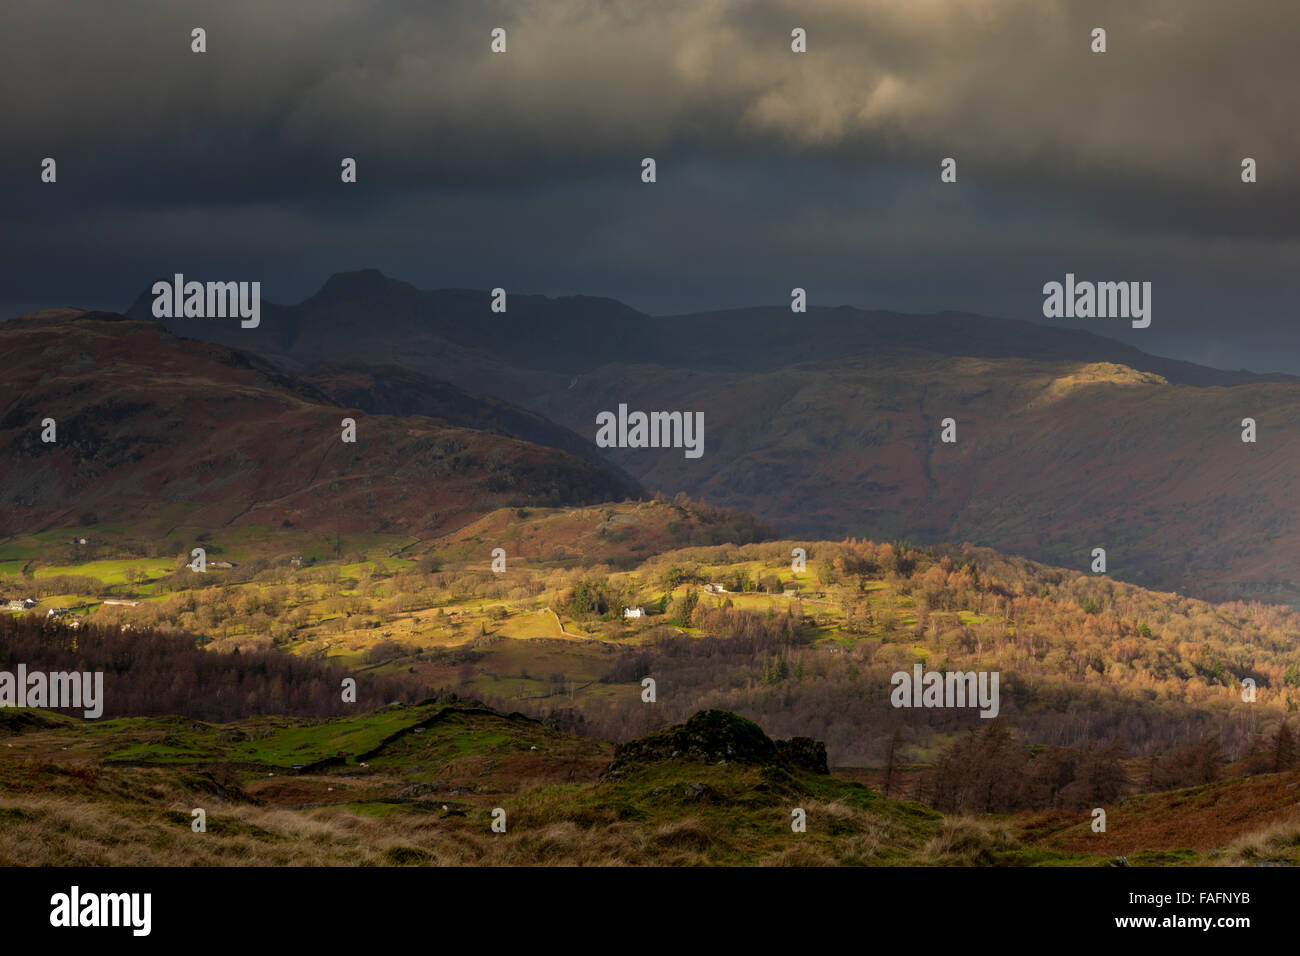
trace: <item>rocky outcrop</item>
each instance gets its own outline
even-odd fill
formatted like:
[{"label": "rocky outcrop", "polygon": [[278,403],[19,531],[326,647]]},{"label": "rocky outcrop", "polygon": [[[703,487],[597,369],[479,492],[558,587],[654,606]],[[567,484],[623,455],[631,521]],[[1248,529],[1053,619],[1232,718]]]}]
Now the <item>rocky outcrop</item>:
[{"label": "rocky outcrop", "polygon": [[715,764],[724,762],[824,774],[829,773],[824,743],[805,737],[774,741],[755,723],[732,713],[720,710],[700,711],[682,724],[669,727],[629,742],[616,748],[613,760],[602,776],[617,779],[631,770],[649,763],[667,760],[690,760]]}]

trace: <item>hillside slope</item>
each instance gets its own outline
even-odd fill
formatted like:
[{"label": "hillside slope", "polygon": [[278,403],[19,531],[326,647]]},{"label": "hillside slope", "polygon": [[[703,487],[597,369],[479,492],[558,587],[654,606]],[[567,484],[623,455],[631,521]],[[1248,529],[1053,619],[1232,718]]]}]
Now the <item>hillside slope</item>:
[{"label": "hillside slope", "polygon": [[[335,406],[322,392],[231,349],[173,337],[157,325],[104,314],[66,310],[15,319],[0,326],[0,360],[6,369],[0,403],[0,534],[74,523],[84,514],[114,524],[171,513],[208,528],[242,524],[424,535],[451,529],[502,506],[587,504],[636,496],[639,490],[628,480],[593,462],[496,433],[455,427],[431,418],[372,415]],[[344,417],[356,420],[356,442],[341,440]],[[56,422],[56,442],[41,440],[46,418]]]},{"label": "hillside slope", "polygon": [[591,441],[534,413],[486,395],[472,394],[455,386],[399,365],[374,366],[355,363],[320,363],[301,372],[300,379],[318,388],[335,403],[344,407],[362,409],[368,413],[404,417],[416,415],[439,419],[460,427],[500,432],[525,441],[562,450],[607,468],[612,466]]},{"label": "hillside slope", "polygon": [[[593,440],[597,413],[618,409],[699,411],[705,415],[704,457],[689,460],[676,450],[612,449],[609,457],[648,489],[749,511],[784,534],[823,537],[855,535],[937,542],[963,539],[1067,566],[1085,567],[1094,547],[1107,548],[1111,573],[1129,580],[1215,599],[1252,597],[1300,603],[1300,532],[1291,505],[1300,489],[1300,384],[1292,377],[1212,369],[1146,354],[1130,346],[1077,330],[956,313],[910,316],[843,308],[815,308],[795,318],[784,308],[743,309],[672,317],[650,317],[608,299],[511,295],[507,313],[492,314],[486,291],[425,291],[370,270],[333,276],[313,298],[272,311],[257,330],[224,329],[285,367],[342,359],[395,363],[531,409]],[[1258,443],[1240,441],[1245,417],[1258,422]],[[957,422],[957,443],[940,443],[942,421]]]},{"label": "hillside slope", "polygon": [[[562,733],[518,714],[507,715],[455,698],[386,708],[328,722],[269,717],[218,725],[166,717],[87,723],[42,711],[0,714],[0,735],[9,757],[0,768],[0,865],[381,865],[867,865],[1176,865],[1295,863],[1294,774],[1228,781],[1208,787],[1135,798],[1113,811],[1114,825],[1102,837],[1090,832],[1087,815],[1057,813],[985,818],[947,818],[920,804],[900,801],[783,756],[790,748],[742,718],[714,710],[620,748]],[[688,740],[681,753],[659,753],[665,740]],[[796,833],[790,821],[801,810],[807,829]],[[504,813],[505,832],[492,832],[494,814]],[[203,811],[204,831],[194,831],[195,807]]]},{"label": "hillside slope", "polygon": [[[625,748],[616,770],[601,777],[611,755],[608,745],[559,733],[521,715],[503,715],[470,703],[430,702],[321,722],[265,718],[218,726],[158,717],[89,724],[48,715],[0,726],[10,758],[0,768],[0,865],[537,865],[873,865],[968,862],[969,846],[953,847],[931,838],[941,832],[942,817],[922,806],[886,799],[862,786],[789,763],[757,726],[731,715],[689,722],[683,732],[702,725],[702,752],[679,759],[638,760]],[[770,754],[770,759],[722,759],[742,741]],[[997,863],[1024,860],[1022,847],[998,846]],[[206,832],[196,837],[190,826],[195,806],[206,812]],[[807,833],[795,833],[789,824],[794,807],[807,814]],[[505,813],[505,833],[490,829],[497,808]]]}]

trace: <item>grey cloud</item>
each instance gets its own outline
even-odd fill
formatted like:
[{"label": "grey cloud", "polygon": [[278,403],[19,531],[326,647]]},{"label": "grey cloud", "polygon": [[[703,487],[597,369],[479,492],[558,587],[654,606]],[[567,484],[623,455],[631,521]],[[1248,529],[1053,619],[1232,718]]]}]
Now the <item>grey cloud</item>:
[{"label": "grey cloud", "polygon": [[[244,149],[302,148],[401,153],[406,165],[506,169],[634,156],[647,149],[740,148],[933,163],[949,154],[997,176],[1052,180],[1155,174],[1168,181],[1210,191],[1233,188],[1241,155],[1259,158],[1270,184],[1291,189],[1299,135],[1292,120],[1300,99],[1293,45],[1300,12],[1290,3],[1254,2],[1247,11],[1213,0],[1063,2],[1050,0],[963,0],[751,2],[560,0],[517,4],[471,0],[403,4],[234,0],[183,7],[160,2],[7,5],[0,21],[7,37],[5,112],[12,133],[28,144],[44,140],[71,151],[125,149],[181,137],[225,140],[222,152],[238,159]],[[511,33],[508,55],[488,54],[488,31],[499,24]],[[193,24],[209,29],[209,54],[191,55],[187,35]],[[809,31],[810,53],[791,54],[788,31],[797,24]],[[1109,53],[1089,53],[1089,30],[1098,24],[1109,30]],[[263,130],[266,141],[245,143],[230,130]]]},{"label": "grey cloud", "polygon": [[[703,3],[698,0],[384,3],[343,0],[100,3],[85,1],[0,6],[0,109],[9,145],[0,155],[0,253],[12,267],[0,304],[9,311],[64,303],[124,308],[146,278],[173,265],[262,278],[267,296],[286,302],[308,295],[331,271],[373,266],[421,284],[518,286],[531,291],[614,295],[653,312],[783,301],[791,284],[817,285],[817,301],[911,310],[959,309],[1034,318],[1041,282],[1069,271],[1157,280],[1157,320],[1140,345],[1173,354],[1296,369],[1289,323],[1300,146],[1292,119],[1300,93],[1293,49],[1300,7],[1262,0],[1242,9],[1212,0],[1057,2],[1053,0],[819,0]],[[52,190],[36,182],[39,158],[58,157],[61,182]],[[660,159],[660,182],[646,190],[636,179],[642,155]],[[340,190],[338,160],[356,155],[362,181]],[[1261,183],[1243,187],[1237,173],[1243,154],[1259,159]],[[958,157],[960,187],[938,184],[938,160]],[[499,24],[509,31],[510,53],[491,56],[488,31]],[[1091,27],[1108,29],[1109,53],[1088,53]],[[789,52],[792,26],[808,29],[810,54]],[[189,30],[208,29],[209,53],[189,53]]]}]

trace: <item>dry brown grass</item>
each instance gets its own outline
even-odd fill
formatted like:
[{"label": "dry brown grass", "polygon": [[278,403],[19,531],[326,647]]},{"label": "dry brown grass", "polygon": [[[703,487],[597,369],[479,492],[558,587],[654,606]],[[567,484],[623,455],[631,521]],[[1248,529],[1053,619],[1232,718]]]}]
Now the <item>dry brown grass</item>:
[{"label": "dry brown grass", "polygon": [[942,866],[977,866],[990,865],[996,862],[996,854],[1017,850],[1021,845],[1008,825],[1000,821],[963,817],[952,817],[944,820],[937,834],[924,844],[918,862],[923,865]]},{"label": "dry brown grass", "polygon": [[1232,866],[1257,865],[1267,863],[1283,863],[1289,865],[1300,865],[1300,818],[1277,822],[1244,835],[1232,842],[1216,860],[1220,865]]},{"label": "dry brown grass", "polygon": [[[305,810],[225,801],[193,792],[163,777],[139,789],[130,803],[117,794],[124,779],[155,776],[146,770],[106,770],[97,798],[42,794],[9,796],[0,800],[0,865],[234,866],[436,865],[451,866],[543,865],[554,866],[705,865],[744,857],[762,865],[791,866],[863,865],[881,861],[902,834],[877,816],[841,803],[807,802],[811,832],[765,837],[751,830],[731,830],[691,814],[670,821],[635,822],[618,819],[613,813],[566,804],[564,788],[533,789],[507,799],[509,831],[503,834],[492,833],[485,814],[461,816],[397,810],[386,816],[371,816],[342,805]],[[975,862],[970,836],[957,840],[950,833],[943,852],[933,851],[937,861],[950,862],[956,846],[965,856],[955,862]],[[191,809],[205,809],[208,832],[191,831]],[[141,792],[149,792],[158,802],[140,802]]]},{"label": "dry brown grass", "polygon": [[650,863],[697,864],[708,862],[700,852],[715,840],[706,829],[690,820],[647,829],[626,822],[583,827],[565,819],[536,827],[514,826],[505,834],[493,834],[481,821],[419,814],[396,814],[387,818],[368,817],[341,806],[302,811],[203,800],[209,831],[195,834],[190,826],[192,802],[172,803],[166,808],[43,796],[0,799],[0,865],[195,866],[474,865],[618,866]]}]

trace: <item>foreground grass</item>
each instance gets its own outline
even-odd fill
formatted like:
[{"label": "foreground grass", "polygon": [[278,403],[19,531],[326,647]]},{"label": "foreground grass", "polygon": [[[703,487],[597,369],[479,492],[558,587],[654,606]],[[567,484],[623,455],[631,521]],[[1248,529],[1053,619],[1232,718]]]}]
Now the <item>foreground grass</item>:
[{"label": "foreground grass", "polygon": [[[1136,866],[1299,864],[1300,818],[1294,811],[1295,775],[1273,775],[1130,799],[1112,812],[1107,834],[1093,834],[1080,814],[1053,813],[981,818],[946,817],[921,804],[891,799],[857,782],[783,765],[670,757],[624,762],[620,774],[606,775],[614,749],[604,742],[562,734],[522,715],[502,715],[471,704],[429,701],[323,722],[268,716],[219,726],[173,717],[90,722],[39,711],[5,711],[0,726],[0,865],[223,866],[443,865],[1046,866],[1107,865],[1122,856]],[[206,813],[206,832],[192,830],[196,808]],[[506,832],[493,832],[497,810],[505,812]],[[799,810],[807,822],[804,833],[791,828]]]},{"label": "foreground grass", "polygon": [[[316,722],[267,717],[223,726],[170,718],[135,718],[95,724],[37,712],[7,715],[0,773],[0,865],[891,865],[917,862],[956,864],[986,860],[965,841],[943,840],[943,818],[923,806],[890,800],[855,782],[786,768],[674,759],[647,763],[614,780],[601,778],[613,752],[609,745],[552,731],[535,721],[470,707],[431,704],[385,708],[353,719]],[[285,767],[324,756],[334,761],[296,774]],[[206,833],[192,831],[193,810],[206,811]],[[790,827],[796,808],[806,814],[806,833]],[[506,832],[492,831],[496,809],[506,811]]]}]

